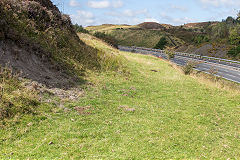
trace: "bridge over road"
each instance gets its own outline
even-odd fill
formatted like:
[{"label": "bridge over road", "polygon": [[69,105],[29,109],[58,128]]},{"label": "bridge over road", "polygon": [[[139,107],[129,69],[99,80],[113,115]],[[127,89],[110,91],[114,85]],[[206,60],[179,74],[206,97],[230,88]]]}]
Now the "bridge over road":
[{"label": "bridge over road", "polygon": [[[209,71],[213,69],[217,71],[215,75],[223,78],[240,84],[240,61],[235,61],[224,59],[217,58],[213,57],[204,56],[193,54],[177,52],[175,56],[171,61],[176,64],[181,66],[185,65],[188,61],[197,61],[202,63],[197,64],[195,69],[201,71],[208,73],[209,73]],[[167,59],[167,55],[165,54],[163,50],[154,49],[139,47],[138,47],[119,46],[119,50],[142,54],[147,55],[151,55],[165,59]]]}]

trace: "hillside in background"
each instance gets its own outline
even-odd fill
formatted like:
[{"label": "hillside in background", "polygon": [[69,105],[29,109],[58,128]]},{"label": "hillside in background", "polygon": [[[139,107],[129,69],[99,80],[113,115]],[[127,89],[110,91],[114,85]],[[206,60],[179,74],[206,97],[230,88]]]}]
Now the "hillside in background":
[{"label": "hillside in background", "polygon": [[120,45],[131,46],[137,46],[141,47],[154,48],[161,38],[165,37],[168,42],[166,46],[172,47],[177,51],[217,57],[223,58],[236,59],[234,60],[240,59],[240,49],[239,45],[240,33],[239,24],[238,20],[231,17],[229,17],[221,22],[208,22],[190,23],[179,26],[174,26],[166,24],[161,24],[154,22],[145,22],[138,25],[133,26],[125,25],[110,25],[111,27],[107,25],[95,26],[85,28],[91,32],[104,32],[113,36],[118,40]]},{"label": "hillside in background", "polygon": [[166,26],[156,23],[143,23],[138,25],[133,26],[125,25],[107,25],[93,26],[87,27],[85,28],[91,32],[91,33],[98,32],[103,32],[112,36],[116,38],[118,41],[120,45],[133,46],[138,46],[152,48],[155,46],[162,36],[166,36],[167,41],[169,46],[176,47],[176,46],[184,44],[184,41],[174,36],[173,36],[165,31],[165,27],[170,28],[172,27],[169,25],[164,25]]}]

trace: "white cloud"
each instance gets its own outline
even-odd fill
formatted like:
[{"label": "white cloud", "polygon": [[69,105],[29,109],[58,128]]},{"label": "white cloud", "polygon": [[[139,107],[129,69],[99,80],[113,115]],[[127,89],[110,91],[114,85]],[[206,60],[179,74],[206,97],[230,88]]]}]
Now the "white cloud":
[{"label": "white cloud", "polygon": [[[133,25],[141,23],[146,19],[149,17],[150,17],[147,9],[137,10],[125,9],[127,10],[120,11],[112,10],[108,12],[105,12],[105,18],[109,17],[108,18],[108,22],[107,20],[106,22],[114,24],[128,24]],[[153,21],[154,20],[152,18],[151,21]],[[157,20],[155,19],[154,19],[155,22]]]},{"label": "white cloud", "polygon": [[172,5],[171,6],[169,9],[173,10],[177,10],[185,12],[189,10],[188,9],[182,6]]},{"label": "white cloud", "polygon": [[110,2],[105,0],[103,1],[90,1],[88,2],[88,6],[92,8],[106,8],[110,7]]},{"label": "white cloud", "polygon": [[88,2],[88,6],[91,8],[103,9],[104,8],[119,8],[123,6],[123,2],[120,0],[111,1],[107,0],[103,0],[99,1],[89,0]]},{"label": "white cloud", "polygon": [[126,9],[128,10],[124,10],[122,13],[123,15],[129,17],[133,17],[143,14],[147,14],[148,10],[147,12],[147,9],[139,10],[133,11],[135,10]]},{"label": "white cloud", "polygon": [[121,0],[117,0],[112,2],[112,7],[115,8],[119,8],[123,6],[123,2]]},{"label": "white cloud", "polygon": [[73,21],[73,23],[79,23],[77,24],[81,25],[85,26],[90,25],[95,23],[95,17],[93,13],[88,11],[79,10],[78,9],[77,14],[73,15],[71,15],[71,17]]},{"label": "white cloud", "polygon": [[201,3],[205,5],[205,7],[209,6],[220,7],[239,7],[240,5],[240,1],[238,0],[200,0]]},{"label": "white cloud", "polygon": [[78,1],[74,0],[70,0],[69,2],[69,6],[74,7],[80,6],[80,3]]},{"label": "white cloud", "polygon": [[137,10],[125,9],[127,10],[120,11],[116,11],[106,12],[105,14],[110,16],[119,17],[136,17],[142,15],[146,15],[148,14],[148,10],[146,9],[141,10]]},{"label": "white cloud", "polygon": [[169,16],[165,13],[162,13],[161,16],[161,18],[167,21],[167,23],[173,24],[176,25],[180,25],[193,22],[196,22],[196,20],[186,17],[180,18],[176,18]]},{"label": "white cloud", "polygon": [[146,22],[155,22],[160,23],[157,19],[153,18],[147,18],[143,21]]}]

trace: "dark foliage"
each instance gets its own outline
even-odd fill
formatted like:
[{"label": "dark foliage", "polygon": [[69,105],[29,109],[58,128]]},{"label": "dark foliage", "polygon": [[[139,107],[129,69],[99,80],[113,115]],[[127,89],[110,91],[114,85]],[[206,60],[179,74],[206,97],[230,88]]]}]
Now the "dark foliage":
[{"label": "dark foliage", "polygon": [[74,27],[77,33],[78,32],[85,33],[89,33],[89,31],[85,29],[84,28],[82,25],[75,24]]},{"label": "dark foliage", "polygon": [[161,50],[165,49],[165,47],[167,43],[166,37],[162,37],[159,41],[154,48],[157,49],[161,49]]},{"label": "dark foliage", "polygon": [[228,55],[231,57],[235,58],[239,56],[240,56],[240,45],[238,46],[237,46],[228,51]]},{"label": "dark foliage", "polygon": [[199,35],[195,37],[194,36],[193,41],[194,43],[199,44],[206,42],[209,42],[209,37],[205,35]]}]

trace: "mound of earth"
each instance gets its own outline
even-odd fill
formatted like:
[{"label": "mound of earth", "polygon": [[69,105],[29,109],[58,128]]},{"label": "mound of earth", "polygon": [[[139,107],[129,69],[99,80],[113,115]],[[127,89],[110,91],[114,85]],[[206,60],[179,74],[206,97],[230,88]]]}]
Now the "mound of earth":
[{"label": "mound of earth", "polygon": [[55,5],[49,0],[0,0],[0,66],[7,66],[17,72],[21,72],[21,76],[25,77],[46,85],[49,87],[57,87],[66,88],[70,87],[75,83],[80,81],[72,75],[76,74],[81,75],[80,72],[89,67],[99,67],[98,60],[97,50],[88,46],[80,40],[75,31],[70,19],[67,15],[61,13]]},{"label": "mound of earth", "polygon": [[158,30],[163,29],[166,28],[161,25],[161,24],[154,22],[145,22],[138,25],[138,26],[144,29],[160,29]]},{"label": "mound of earth", "polygon": [[14,41],[10,40],[0,41],[0,63],[2,66],[6,66],[12,69],[15,73],[19,73],[22,77],[30,79],[46,85],[47,87],[52,88],[68,88],[73,87],[73,86],[78,79],[71,76],[58,65],[45,56],[44,55],[42,50],[36,46],[21,46],[17,45]]}]

